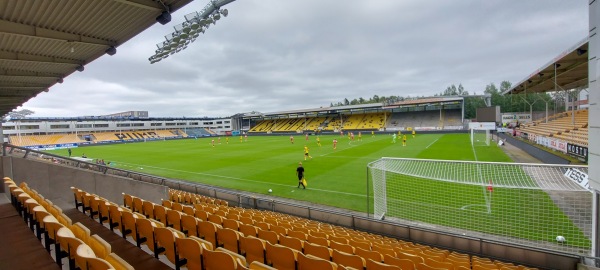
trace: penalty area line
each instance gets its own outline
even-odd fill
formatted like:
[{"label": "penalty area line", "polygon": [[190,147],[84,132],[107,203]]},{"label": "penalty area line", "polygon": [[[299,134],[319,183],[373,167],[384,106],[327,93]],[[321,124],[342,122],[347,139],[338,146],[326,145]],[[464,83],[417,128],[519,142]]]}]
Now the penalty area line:
[{"label": "penalty area line", "polygon": [[[150,168],[171,171],[180,172],[199,175],[215,177],[216,178],[221,178],[235,180],[250,182],[263,184],[268,185],[274,185],[286,187],[290,187],[288,184],[270,183],[253,180],[235,177],[204,173],[173,169],[157,167],[155,166],[143,165],[127,163],[120,163],[123,164],[130,164],[133,166]],[[366,195],[351,193],[331,190],[317,189],[313,188],[309,190],[316,190],[316,191],[347,195],[354,196],[362,197],[366,197]],[[295,188],[297,186],[291,186]]]}]

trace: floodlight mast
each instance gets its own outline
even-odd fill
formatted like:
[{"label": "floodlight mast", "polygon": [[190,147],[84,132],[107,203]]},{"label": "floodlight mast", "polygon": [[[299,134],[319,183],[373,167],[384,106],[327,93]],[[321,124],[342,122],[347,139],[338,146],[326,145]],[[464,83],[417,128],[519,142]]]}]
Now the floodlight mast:
[{"label": "floodlight mast", "polygon": [[165,36],[165,41],[157,44],[157,49],[154,54],[149,59],[150,63],[153,64],[187,48],[189,44],[193,42],[198,38],[200,34],[205,32],[209,27],[211,23],[214,24],[222,17],[227,17],[228,13],[228,9],[220,9],[225,5],[235,1],[236,0],[212,0],[199,12],[195,12],[185,15],[185,19],[186,21],[173,27],[175,31],[170,34]]}]

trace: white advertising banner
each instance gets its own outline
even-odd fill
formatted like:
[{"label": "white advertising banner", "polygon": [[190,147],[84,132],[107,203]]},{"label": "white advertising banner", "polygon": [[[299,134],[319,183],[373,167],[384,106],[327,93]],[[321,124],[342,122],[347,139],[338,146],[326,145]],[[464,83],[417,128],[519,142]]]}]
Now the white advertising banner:
[{"label": "white advertising banner", "polygon": [[515,122],[523,123],[527,123],[531,122],[532,116],[531,118],[531,114],[521,113],[504,113],[506,114],[502,114],[502,123],[517,123]]},{"label": "white advertising banner", "polygon": [[480,130],[495,130],[496,128],[496,123],[494,122],[470,122],[469,125],[469,129]]},{"label": "white advertising banner", "polygon": [[555,149],[564,153],[567,153],[567,142],[562,140],[551,138],[549,138],[549,147]]},{"label": "white advertising banner", "polygon": [[541,136],[537,136],[536,139],[536,143],[540,145],[542,145],[546,147],[550,147],[549,138],[547,137]]}]

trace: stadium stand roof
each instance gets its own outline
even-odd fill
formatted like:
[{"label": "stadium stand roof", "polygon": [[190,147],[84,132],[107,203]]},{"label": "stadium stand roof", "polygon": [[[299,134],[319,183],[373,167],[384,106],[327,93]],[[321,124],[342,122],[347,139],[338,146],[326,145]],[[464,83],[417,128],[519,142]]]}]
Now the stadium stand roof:
[{"label": "stadium stand roof", "polygon": [[193,0],[114,0],[92,1],[68,0],[0,0],[0,115],[4,115],[51,87],[76,71],[83,71],[85,65],[106,54],[113,55],[117,47],[157,22],[157,18],[167,9],[172,13]]},{"label": "stadium stand roof", "polygon": [[427,98],[409,99],[390,104],[386,107],[384,108],[393,108],[405,106],[415,105],[432,104],[450,102],[459,102],[464,100],[464,97],[430,97],[432,98]]},{"label": "stadium stand roof", "polygon": [[[588,86],[588,48],[589,38],[586,37],[529,75],[511,88],[501,94],[517,94],[525,92],[529,93],[542,92],[546,92],[558,90],[567,90]],[[556,81],[556,89],[555,86],[555,79]]]}]

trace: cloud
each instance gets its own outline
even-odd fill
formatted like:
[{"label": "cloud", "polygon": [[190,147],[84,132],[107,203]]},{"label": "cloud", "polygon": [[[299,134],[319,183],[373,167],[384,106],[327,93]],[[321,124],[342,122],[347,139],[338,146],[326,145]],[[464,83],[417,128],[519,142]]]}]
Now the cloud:
[{"label": "cloud", "polygon": [[326,106],[344,99],[368,98],[374,95],[427,96],[442,92],[449,85],[462,83],[467,91],[481,93],[490,82],[498,84],[504,80],[517,82],[583,38],[588,33],[588,7],[585,1],[536,0],[526,1],[400,1],[378,0],[367,1],[269,0],[243,0],[228,4],[229,16],[220,20],[185,50],[153,65],[147,60],[163,37],[172,31],[172,26],[182,21],[184,15],[200,7],[193,3],[173,15],[173,22],[166,26],[157,24],[119,47],[116,55],[103,57],[87,65],[84,73],[77,72],[44,93],[26,103],[24,107],[36,112],[35,116],[65,116],[100,115],[131,110],[148,110],[151,116],[227,116],[242,112],[254,111],[269,112]]}]

